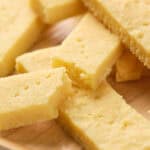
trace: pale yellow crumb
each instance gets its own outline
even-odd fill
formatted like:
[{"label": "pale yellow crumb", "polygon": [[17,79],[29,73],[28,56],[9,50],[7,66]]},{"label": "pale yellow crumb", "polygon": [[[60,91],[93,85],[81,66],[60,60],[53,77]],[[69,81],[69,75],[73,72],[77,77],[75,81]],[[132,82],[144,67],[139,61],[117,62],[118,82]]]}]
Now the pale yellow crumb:
[{"label": "pale yellow crumb", "polygon": [[84,87],[88,88],[92,88],[94,89],[98,87],[101,81],[105,79],[105,78],[110,72],[112,67],[115,63],[116,61],[119,57],[122,51],[122,46],[120,41],[116,36],[111,33],[100,23],[96,20],[96,18],[89,13],[86,13],[77,26],[71,33],[64,41],[62,45],[61,50],[57,53],[55,57],[53,57],[52,64],[55,67],[65,66],[67,69],[67,71],[72,80],[76,81],[78,85]]},{"label": "pale yellow crumb", "polygon": [[27,125],[32,124],[38,121],[44,121],[54,119],[58,117],[58,108],[64,100],[66,100],[69,95],[70,95],[72,91],[71,82],[67,75],[66,76],[65,69],[63,68],[58,68],[60,69],[47,70],[24,74],[11,76],[12,77],[1,78],[0,81],[0,93],[1,97],[0,102],[0,130],[5,130],[19,127]]},{"label": "pale yellow crumb", "polygon": [[150,35],[150,1],[148,0],[96,0],[82,0],[87,7],[100,19],[103,23],[121,38],[121,39],[125,44],[131,51],[134,54],[138,57],[140,61],[142,61],[144,65],[150,68],[150,41],[149,43]]},{"label": "pale yellow crumb", "polygon": [[116,65],[116,81],[119,82],[131,81],[140,79],[142,76],[144,66],[143,65],[129,50],[124,50],[124,51],[120,58],[117,60]]},{"label": "pale yellow crumb", "polygon": [[51,64],[52,58],[55,54],[60,48],[60,46],[55,46],[57,47],[53,47],[41,49],[36,51],[25,54],[21,56],[17,57],[16,62],[16,69],[17,73],[21,73],[30,72],[46,69],[50,69],[53,68]]},{"label": "pale yellow crumb", "polygon": [[80,0],[31,0],[31,4],[33,8],[41,17],[45,22],[49,24],[53,24],[68,17],[70,17],[84,12],[85,11],[85,7],[84,9],[83,5]]},{"label": "pale yellow crumb", "polygon": [[37,16],[32,10],[30,7],[30,3],[29,5],[30,0],[13,0],[13,2],[10,2],[10,0],[0,0],[0,44],[0,76],[5,76],[13,72],[13,71],[15,64],[15,58],[28,50],[34,43],[38,38],[44,26],[41,22]]},{"label": "pale yellow crumb", "polygon": [[61,108],[59,118],[59,122],[69,134],[73,136],[86,150],[141,150],[145,150],[150,148],[150,122],[147,120],[127,104],[123,98],[118,94],[106,83],[102,83],[100,87],[97,91],[88,91],[79,89],[75,89],[73,97],[66,101],[64,105]]}]

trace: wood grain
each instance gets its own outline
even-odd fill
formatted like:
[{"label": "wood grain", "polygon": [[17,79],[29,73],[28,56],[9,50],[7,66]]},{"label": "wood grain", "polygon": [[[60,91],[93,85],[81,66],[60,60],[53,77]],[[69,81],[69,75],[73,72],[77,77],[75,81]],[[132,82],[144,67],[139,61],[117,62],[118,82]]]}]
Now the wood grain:
[{"label": "wood grain", "polygon": [[[59,126],[55,121],[49,121],[47,122],[39,123],[29,126],[21,128],[11,130],[3,132],[0,133],[1,138],[0,141],[0,146],[1,144],[0,150],[7,150],[6,148],[4,149],[4,147],[14,150],[81,150],[82,148],[69,137]],[[113,77],[109,77],[108,80],[113,87],[126,99],[128,103],[144,116],[149,119],[150,119],[150,80],[149,78],[144,78],[139,81],[130,82],[124,83],[116,83]],[[50,27],[41,35],[41,39],[34,46],[32,50],[34,50],[38,48],[43,48],[56,45],[56,44],[60,44],[63,40],[72,30],[76,25],[80,19],[80,17],[75,17],[77,18],[72,18],[58,24],[54,26]]]}]

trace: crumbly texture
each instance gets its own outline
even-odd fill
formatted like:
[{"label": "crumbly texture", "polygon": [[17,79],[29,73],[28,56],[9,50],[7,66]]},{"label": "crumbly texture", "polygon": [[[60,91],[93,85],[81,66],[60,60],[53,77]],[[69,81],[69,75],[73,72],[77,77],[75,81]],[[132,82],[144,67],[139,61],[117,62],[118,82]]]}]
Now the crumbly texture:
[{"label": "crumbly texture", "polygon": [[70,17],[76,15],[80,13],[83,13],[85,9],[84,9],[83,5],[80,0],[31,0],[31,4],[33,8],[41,17],[45,22],[49,24],[53,24],[68,17]]},{"label": "crumbly texture", "polygon": [[0,130],[5,130],[22,126],[35,123],[35,122],[40,121],[50,120],[58,117],[58,108],[62,101],[66,99],[69,94],[71,94],[71,82],[67,75],[66,76],[65,70],[64,68],[60,68],[58,69],[43,71],[39,71],[32,73],[10,76],[12,77],[2,78],[0,80],[0,93],[1,97],[0,102]]},{"label": "crumbly texture", "polygon": [[38,50],[34,52],[32,52],[22,55],[18,57],[17,56],[16,63],[16,72],[19,73],[31,72],[46,69],[44,70],[53,68],[51,64],[52,60],[52,58],[55,54],[60,48],[60,46],[56,46],[58,47],[45,48],[45,49]]},{"label": "crumbly texture", "polygon": [[87,13],[81,20],[80,22],[70,35],[69,35],[63,43],[61,51],[59,51],[55,57],[53,57],[52,63],[54,67],[66,66],[68,73],[72,80],[76,81],[78,85],[82,87],[96,89],[99,85],[101,81],[105,79],[105,77],[109,74],[112,67],[120,55],[122,51],[122,49],[120,41],[116,36],[112,34],[100,23],[96,20],[96,18],[89,13]]},{"label": "crumbly texture", "polygon": [[37,39],[39,37],[40,33],[44,26],[39,20],[37,16],[35,15],[30,7],[29,0],[15,0],[11,3],[10,4],[10,0],[1,0],[0,3],[0,44],[0,76],[5,76],[9,74],[13,71],[15,63],[15,58],[29,49]]},{"label": "crumbly texture", "polygon": [[130,52],[131,51],[125,50],[119,59],[117,60],[116,65],[116,81],[118,82],[122,82],[134,80],[137,80],[141,78],[143,73],[144,68],[143,64]]},{"label": "crumbly texture", "polygon": [[80,89],[75,89],[74,96],[67,101],[65,103],[61,108],[59,118],[59,122],[64,128],[67,131],[80,143],[81,143],[84,148],[88,150],[112,150],[110,149],[117,150],[146,150],[150,149],[150,122],[129,106],[120,95],[117,94],[107,83],[103,83],[99,89],[95,92],[82,90]]},{"label": "crumbly texture", "polygon": [[124,1],[116,0],[82,0],[85,4],[102,22],[115,33],[119,35],[122,40],[131,51],[134,54],[144,63],[144,65],[150,68],[150,41],[149,43],[150,35],[150,1],[148,0],[122,0]]}]

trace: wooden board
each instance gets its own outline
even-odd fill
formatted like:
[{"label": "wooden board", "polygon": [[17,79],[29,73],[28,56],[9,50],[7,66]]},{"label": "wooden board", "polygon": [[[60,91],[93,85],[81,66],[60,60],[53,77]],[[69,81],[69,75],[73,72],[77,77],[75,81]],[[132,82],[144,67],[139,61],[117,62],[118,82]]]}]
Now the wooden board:
[{"label": "wooden board", "polygon": [[[80,150],[82,149],[80,145],[79,145],[60,128],[58,124],[54,121],[49,121],[47,122],[39,123],[29,126],[21,128],[11,130],[3,132],[0,133],[1,138],[0,139],[0,150],[8,150],[7,148],[14,150]],[[150,78],[144,78],[139,81],[124,83],[116,83],[113,77],[109,77],[108,80],[113,87],[122,95],[123,95],[126,100],[131,105],[138,111],[143,114],[146,118],[150,119]],[[68,35],[78,22],[80,18],[72,18],[58,24],[47,29],[42,35],[40,41],[36,44],[35,45],[32,50],[34,50],[38,48],[42,48],[52,46],[61,43],[66,36]]]}]

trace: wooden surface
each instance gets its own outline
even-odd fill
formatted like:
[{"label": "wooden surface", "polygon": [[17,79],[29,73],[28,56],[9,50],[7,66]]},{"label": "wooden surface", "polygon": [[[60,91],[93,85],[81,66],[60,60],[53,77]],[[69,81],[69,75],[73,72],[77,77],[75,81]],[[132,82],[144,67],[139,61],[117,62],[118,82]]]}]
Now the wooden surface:
[{"label": "wooden surface", "polygon": [[[17,150],[81,150],[82,148],[69,137],[59,126],[55,121],[49,121],[47,122],[39,123],[29,126],[21,128],[11,130],[3,132],[0,133],[1,138],[0,139],[0,150],[9,150],[6,148]],[[139,81],[130,82],[126,83],[116,83],[113,77],[109,77],[108,80],[113,87],[122,95],[124,96],[124,97],[130,105],[134,107],[137,111],[144,115],[146,118],[150,119],[150,78],[144,78]],[[78,22],[80,18],[72,18],[74,19],[69,19],[56,25],[49,28],[42,34],[40,41],[36,44],[35,45],[32,50],[34,50],[38,48],[42,48],[52,46],[58,44],[60,44],[67,35],[68,35]]]}]

